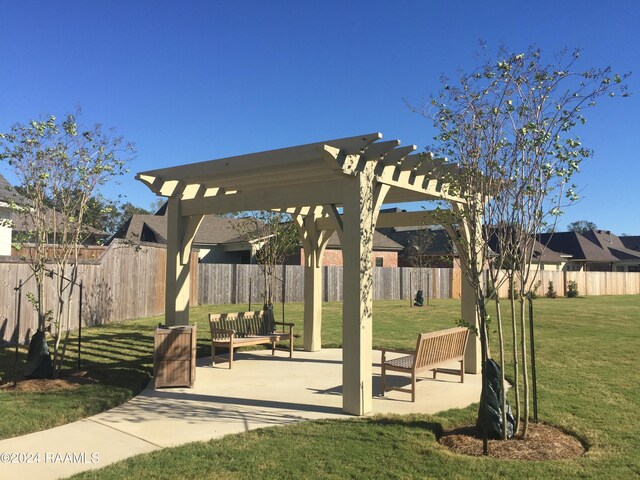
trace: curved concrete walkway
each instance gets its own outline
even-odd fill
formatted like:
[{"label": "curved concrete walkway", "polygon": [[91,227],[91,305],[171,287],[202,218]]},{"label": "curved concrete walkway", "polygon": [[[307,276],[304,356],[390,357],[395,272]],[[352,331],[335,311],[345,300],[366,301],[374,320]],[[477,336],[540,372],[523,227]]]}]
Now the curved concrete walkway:
[{"label": "curved concrete walkway", "polygon": [[[5,457],[0,468],[0,478],[49,479],[64,478],[78,472],[101,467],[138,454],[195,441],[203,441],[253,429],[308,420],[328,418],[354,418],[342,412],[341,386],[342,382],[342,349],[327,349],[317,352],[296,351],[292,360],[282,351],[272,357],[269,350],[239,353],[233,369],[229,370],[226,363],[210,367],[207,359],[198,359],[195,388],[177,388],[153,390],[153,381],[142,393],[121,406],[86,419],[48,430],[0,441],[0,453],[32,454],[31,463],[24,463],[29,458],[14,458],[23,463],[7,463]],[[465,375],[465,384],[460,384],[457,376],[442,375],[436,380],[428,379],[418,382],[416,403],[410,402],[410,395],[400,392],[390,392],[384,397],[378,396],[380,364],[374,365],[374,389],[373,414],[434,413],[448,409],[465,407],[480,400],[481,375]],[[389,383],[406,384],[409,377],[392,376]],[[381,353],[374,351],[374,361],[379,362]]]}]

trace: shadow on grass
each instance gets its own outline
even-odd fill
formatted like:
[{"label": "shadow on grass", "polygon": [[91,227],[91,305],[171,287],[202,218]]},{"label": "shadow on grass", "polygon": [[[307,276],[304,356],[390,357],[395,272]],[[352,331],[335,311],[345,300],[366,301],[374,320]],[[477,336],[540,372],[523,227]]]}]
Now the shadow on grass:
[{"label": "shadow on grass", "polygon": [[442,423],[417,419],[405,416],[386,416],[382,417],[376,417],[364,420],[373,424],[384,426],[400,426],[406,428],[413,428],[431,431],[437,439],[440,439],[444,433],[444,429]]}]

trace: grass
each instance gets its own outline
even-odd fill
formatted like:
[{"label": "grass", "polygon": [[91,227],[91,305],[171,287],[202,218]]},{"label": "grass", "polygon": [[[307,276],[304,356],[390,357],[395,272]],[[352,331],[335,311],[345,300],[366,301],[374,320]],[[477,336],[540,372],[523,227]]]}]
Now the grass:
[{"label": "grass", "polygon": [[[81,474],[77,478],[117,479],[134,477],[145,478],[456,478],[637,478],[640,474],[640,418],[640,390],[636,380],[640,364],[638,353],[640,342],[640,296],[568,298],[535,300],[539,411],[542,420],[574,433],[589,447],[586,456],[570,461],[540,462],[518,462],[454,456],[439,446],[436,440],[441,431],[474,422],[477,406],[430,416],[381,417],[338,421],[319,421],[259,430],[207,442],[195,443],[132,458],[102,469]],[[110,393],[102,402],[118,402],[117,396],[128,396],[148,380],[151,366],[152,327],[160,320],[156,317],[85,330],[87,367],[105,380],[104,391],[86,391],[83,398],[92,406],[74,409],[79,418],[103,407],[96,399]],[[374,346],[413,347],[417,332],[449,327],[459,316],[459,302],[452,300],[435,301],[430,308],[409,308],[406,302],[374,302]],[[2,391],[0,400],[14,409],[0,419],[0,433],[14,428],[8,425],[53,398],[47,393],[34,403]],[[324,304],[323,342],[324,346],[339,346],[341,342],[341,307],[339,303]],[[197,307],[191,313],[199,328],[198,354],[208,354],[206,312],[236,310],[237,306]],[[286,320],[302,326],[302,305],[289,304],[286,311]],[[67,406],[58,398],[47,417],[63,412]],[[495,343],[495,320],[491,326],[494,357],[498,353]],[[6,358],[1,358],[0,369],[6,371]],[[121,369],[118,374],[108,372],[115,367]],[[35,420],[29,427],[38,430]],[[27,406],[12,405],[25,401]],[[504,313],[509,305],[503,302]]]}]

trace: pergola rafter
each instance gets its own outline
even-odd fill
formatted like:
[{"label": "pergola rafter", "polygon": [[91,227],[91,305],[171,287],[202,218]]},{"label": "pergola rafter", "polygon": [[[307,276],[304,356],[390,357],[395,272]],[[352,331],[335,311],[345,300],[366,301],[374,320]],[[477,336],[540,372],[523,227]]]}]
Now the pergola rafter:
[{"label": "pergola rafter", "polygon": [[[381,133],[364,135],[144,172],[136,177],[157,194],[168,198],[168,233],[166,313],[165,321],[168,325],[189,323],[190,251],[193,240],[204,215],[257,210],[278,210],[292,214],[305,252],[305,292],[304,347],[311,351],[321,349],[321,311],[322,257],[329,237],[336,231],[342,245],[344,265],[343,338],[343,405],[346,412],[360,415],[371,411],[372,317],[372,257],[373,233],[376,226],[404,226],[441,223],[446,214],[442,212],[423,212],[379,213],[383,204],[442,199],[462,207],[464,200],[449,191],[449,180],[458,167],[428,153],[415,153],[416,146],[401,147],[398,140],[380,141]],[[466,363],[471,373],[477,371],[479,364],[477,342],[470,342]],[[472,324],[476,323],[475,310],[466,305],[474,298],[463,298],[465,320]]]}]

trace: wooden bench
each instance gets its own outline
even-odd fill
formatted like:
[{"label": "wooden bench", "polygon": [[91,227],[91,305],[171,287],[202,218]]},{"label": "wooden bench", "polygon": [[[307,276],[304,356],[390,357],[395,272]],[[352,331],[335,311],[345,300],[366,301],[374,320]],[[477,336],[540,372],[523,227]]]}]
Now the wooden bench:
[{"label": "wooden bench", "polygon": [[[381,379],[381,393],[383,397],[386,391],[396,390],[412,394],[412,402],[415,402],[416,377],[419,373],[425,371],[433,371],[434,380],[437,373],[442,373],[459,375],[462,383],[464,382],[464,355],[470,331],[466,328],[458,327],[440,331],[419,334],[415,351],[411,352],[388,349],[383,349],[381,361],[382,368]],[[386,371],[396,371],[411,374],[412,381],[410,389],[386,386]],[[442,365],[454,361],[460,361],[460,369],[441,368]],[[385,357],[387,353],[402,353],[407,355],[389,360]]]},{"label": "wooden bench", "polygon": [[[276,343],[283,340],[289,340],[289,355],[291,359],[293,352],[293,323],[275,322],[271,312],[259,311],[249,311],[245,312],[214,314],[210,314],[209,319],[211,334],[211,364],[215,364],[216,357],[215,352],[216,347],[224,347],[229,349],[229,366],[230,370],[233,364],[234,348],[262,344],[272,344],[272,355],[274,355]],[[277,326],[288,327],[288,332],[276,332]]]}]

